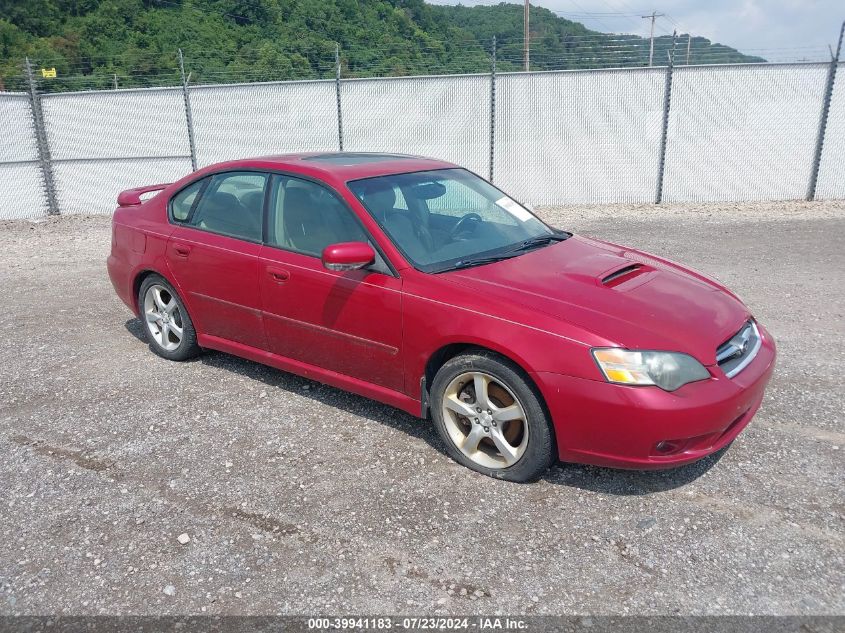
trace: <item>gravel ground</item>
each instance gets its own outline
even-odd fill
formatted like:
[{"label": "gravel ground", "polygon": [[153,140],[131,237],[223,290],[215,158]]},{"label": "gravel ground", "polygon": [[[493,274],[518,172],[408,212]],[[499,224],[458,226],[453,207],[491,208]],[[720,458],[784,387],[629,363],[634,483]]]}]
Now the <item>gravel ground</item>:
[{"label": "gravel ground", "polygon": [[515,485],[482,477],[449,461],[430,425],[380,404],[223,354],[211,353],[185,365],[165,361],[148,352],[138,323],[115,296],[104,271],[110,236],[108,217],[75,217],[49,221],[0,223],[1,330],[7,343],[0,350],[0,614],[354,613],[691,614],[845,614],[845,399],[841,385],[843,354],[845,202],[642,207],[619,206],[548,208],[540,212],[555,225],[660,253],[714,275],[736,290],[777,338],[781,362],[760,414],[727,452],[684,469],[646,474],[561,464],[535,485]]}]

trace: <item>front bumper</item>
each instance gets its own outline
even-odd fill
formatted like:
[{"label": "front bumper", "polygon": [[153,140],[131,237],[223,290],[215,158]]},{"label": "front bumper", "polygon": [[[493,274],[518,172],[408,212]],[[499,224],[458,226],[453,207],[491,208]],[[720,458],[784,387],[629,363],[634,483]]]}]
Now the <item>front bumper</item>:
[{"label": "front bumper", "polygon": [[555,427],[559,456],[562,461],[632,469],[656,469],[674,467],[696,461],[727,446],[749,423],[761,404],[766,386],[774,369],[776,353],[774,342],[766,330],[760,326],[762,345],[755,359],[740,373],[733,378],[727,378],[718,366],[710,367],[711,379],[688,384],[673,392],[666,392],[657,387],[632,387],[544,372],[533,373],[533,377],[543,393]]}]

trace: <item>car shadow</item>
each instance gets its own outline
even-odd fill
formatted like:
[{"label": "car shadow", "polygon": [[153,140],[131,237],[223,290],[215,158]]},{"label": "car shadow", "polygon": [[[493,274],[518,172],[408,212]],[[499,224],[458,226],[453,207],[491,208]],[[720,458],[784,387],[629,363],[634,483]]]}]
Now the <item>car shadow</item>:
[{"label": "car shadow", "polygon": [[276,389],[280,389],[306,397],[326,406],[345,411],[353,415],[363,417],[394,428],[422,440],[440,452],[445,452],[444,447],[433,426],[398,409],[352,393],[255,362],[217,351],[205,351],[199,358],[200,362],[205,365],[233,372]]},{"label": "car shadow", "polygon": [[687,465],[665,470],[639,471],[608,468],[575,464],[560,463],[551,469],[542,479],[548,483],[617,496],[628,496],[645,495],[673,490],[695,481],[716,465],[728,450],[730,445],[698,461]]},{"label": "car shadow", "polygon": [[[191,361],[239,374],[250,379],[261,382],[269,387],[280,389],[306,397],[328,406],[390,426],[422,440],[440,452],[445,453],[444,447],[433,426],[400,410],[364,397],[258,363],[232,355],[207,349],[197,358]],[[148,344],[142,323],[137,317],[126,321],[124,325],[126,330],[139,341]]]},{"label": "car shadow", "polygon": [[133,318],[126,321],[124,325],[125,329],[134,337],[138,340],[146,344],[147,340],[145,336],[142,323],[139,318]]},{"label": "car shadow", "polygon": [[[272,387],[307,397],[322,404],[381,423],[420,439],[442,454],[446,454],[445,448],[433,425],[395,408],[364,397],[255,362],[221,352],[205,351],[195,362],[232,372]],[[718,463],[729,447],[725,448],[695,463],[669,470],[653,471],[634,471],[564,463],[553,466],[540,480],[550,484],[618,496],[647,495],[676,489],[696,480]],[[125,329],[142,343],[147,343],[140,318],[133,318],[125,322]]]}]

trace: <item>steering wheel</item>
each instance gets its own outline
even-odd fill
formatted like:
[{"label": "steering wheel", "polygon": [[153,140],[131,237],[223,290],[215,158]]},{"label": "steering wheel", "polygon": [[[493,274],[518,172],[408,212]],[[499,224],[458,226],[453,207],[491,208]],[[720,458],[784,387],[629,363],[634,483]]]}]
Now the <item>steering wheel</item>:
[{"label": "steering wheel", "polygon": [[483,222],[483,220],[479,214],[474,212],[470,212],[459,219],[452,229],[449,236],[452,241],[457,240],[460,235],[465,232],[469,233],[474,232],[478,224]]}]

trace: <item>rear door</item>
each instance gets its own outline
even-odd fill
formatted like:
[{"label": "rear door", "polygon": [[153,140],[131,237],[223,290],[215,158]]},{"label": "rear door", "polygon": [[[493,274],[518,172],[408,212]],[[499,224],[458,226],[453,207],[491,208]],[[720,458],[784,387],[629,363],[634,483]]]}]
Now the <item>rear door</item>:
[{"label": "rear door", "polygon": [[174,278],[181,289],[199,333],[257,348],[267,349],[261,312],[258,257],[261,249],[264,201],[269,175],[261,172],[241,171],[216,174],[188,187],[173,198],[169,212],[176,227],[168,242],[167,261]]},{"label": "rear door", "polygon": [[268,219],[267,240],[260,257],[260,275],[265,315],[265,324],[270,350],[279,355],[399,391],[404,391],[404,377],[401,356],[402,329],[401,300],[401,279],[392,272],[379,254],[377,264],[367,269],[340,272],[324,269],[320,257],[323,249],[332,243],[362,241],[374,244],[351,209],[333,191],[313,181],[285,176],[274,176],[268,201]]}]

